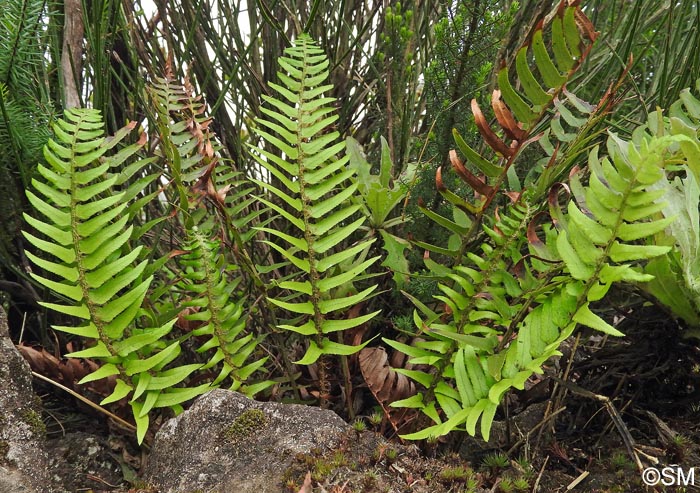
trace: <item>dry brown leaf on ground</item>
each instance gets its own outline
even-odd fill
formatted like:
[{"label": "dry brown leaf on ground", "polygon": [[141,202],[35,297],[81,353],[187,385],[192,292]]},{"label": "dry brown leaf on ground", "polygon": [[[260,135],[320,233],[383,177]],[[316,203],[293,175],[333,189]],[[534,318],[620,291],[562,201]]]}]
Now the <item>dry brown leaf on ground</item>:
[{"label": "dry brown leaf on ground", "polygon": [[376,347],[362,349],[359,354],[359,364],[365,382],[373,395],[382,408],[388,420],[396,431],[407,422],[406,418],[408,409],[390,408],[391,403],[414,395],[417,391],[415,383],[405,376],[397,372],[394,368],[390,366],[388,356],[384,348]]},{"label": "dry brown leaf on ground", "polygon": [[44,349],[20,344],[17,349],[30,366],[33,371],[83,395],[83,388],[105,397],[109,395],[114,391],[115,380],[114,376],[97,380],[81,385],[77,383],[83,378],[98,369],[99,365],[90,359],[75,359],[71,358],[63,359],[58,358]]},{"label": "dry brown leaf on ground", "polygon": [[416,393],[416,388],[414,382],[404,375],[397,372],[389,365],[388,356],[384,348],[374,347],[362,349],[359,354],[359,361],[362,374],[368,386],[375,397],[382,403],[387,405],[394,401],[406,398]]}]

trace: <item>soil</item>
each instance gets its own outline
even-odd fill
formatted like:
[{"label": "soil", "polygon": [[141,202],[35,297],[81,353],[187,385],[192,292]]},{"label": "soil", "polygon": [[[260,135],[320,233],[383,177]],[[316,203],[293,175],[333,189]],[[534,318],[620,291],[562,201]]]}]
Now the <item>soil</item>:
[{"label": "soil", "polygon": [[[391,440],[387,446],[366,419],[367,431],[351,431],[336,450],[298,455],[285,474],[284,492],[433,492],[585,492],[700,491],[700,341],[683,338],[683,328],[655,307],[643,307],[632,313],[614,315],[619,329],[628,336],[615,340],[586,332],[567,342],[562,359],[552,363],[545,375],[529,383],[527,390],[509,396],[490,443],[463,436],[452,436],[443,441],[416,444],[404,443],[386,433]],[[44,403],[44,420],[49,440],[70,435],[77,441],[67,449],[52,449],[76,464],[74,470],[53,471],[70,477],[71,491],[154,492],[139,481],[138,473],[148,456],[148,447],[137,448],[129,432],[115,426],[98,413],[44,383],[34,381]],[[643,484],[641,471],[646,468],[672,466],[654,489]],[[671,474],[681,471],[680,480],[695,479],[686,486],[671,485]],[[697,478],[688,475],[697,466]]]}]

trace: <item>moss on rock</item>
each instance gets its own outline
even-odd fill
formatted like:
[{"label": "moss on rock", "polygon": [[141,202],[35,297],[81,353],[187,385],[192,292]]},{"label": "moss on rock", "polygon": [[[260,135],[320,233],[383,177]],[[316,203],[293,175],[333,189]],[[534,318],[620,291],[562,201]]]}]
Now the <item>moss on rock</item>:
[{"label": "moss on rock", "polygon": [[224,430],[224,435],[226,439],[232,442],[237,443],[247,438],[257,431],[261,430],[267,426],[269,422],[268,416],[261,409],[248,409],[236,418],[231,425]]}]

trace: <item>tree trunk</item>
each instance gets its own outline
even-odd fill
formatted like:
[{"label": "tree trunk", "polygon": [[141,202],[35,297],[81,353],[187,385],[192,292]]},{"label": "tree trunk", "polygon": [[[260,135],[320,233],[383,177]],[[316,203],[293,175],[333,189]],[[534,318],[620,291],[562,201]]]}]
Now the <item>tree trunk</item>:
[{"label": "tree trunk", "polygon": [[84,30],[82,6],[81,0],[64,0],[64,18],[63,41],[61,61],[64,107],[68,108],[81,107],[80,92],[82,68]]}]

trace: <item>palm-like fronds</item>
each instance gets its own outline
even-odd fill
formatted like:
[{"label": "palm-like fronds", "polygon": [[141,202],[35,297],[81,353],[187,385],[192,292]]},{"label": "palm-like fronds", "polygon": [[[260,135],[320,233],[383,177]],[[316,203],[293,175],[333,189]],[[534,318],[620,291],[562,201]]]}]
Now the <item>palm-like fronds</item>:
[{"label": "palm-like fronds", "polygon": [[290,293],[290,297],[270,297],[269,302],[293,314],[294,319],[280,327],[309,337],[309,348],[300,363],[311,364],[324,354],[349,355],[364,346],[349,346],[331,339],[336,334],[364,323],[375,316],[377,312],[352,319],[337,319],[346,309],[367,299],[376,286],[369,287],[349,296],[339,295],[338,288],[352,289],[352,284],[377,258],[364,259],[370,241],[352,244],[352,236],[366,220],[352,217],[361,207],[350,200],[359,185],[353,178],[357,170],[349,167],[344,142],[338,140],[338,132],[328,130],[338,117],[333,114],[332,99],[322,95],[331,88],[327,83],[329,61],[308,35],[301,35],[278,62],[285,71],[278,74],[282,84],[270,84],[279,97],[264,96],[269,106],[261,109],[267,118],[256,119],[260,127],[257,132],[274,151],[258,147],[253,154],[257,162],[281,185],[280,189],[262,180],[259,185],[269,191],[274,199],[260,198],[262,202],[276,212],[291,229],[282,231],[271,226],[258,228],[271,236],[264,242],[292,266],[293,274],[279,283],[279,287]]},{"label": "palm-like fronds", "polygon": [[77,335],[95,342],[93,346],[67,356],[100,359],[106,363],[81,381],[85,382],[116,375],[116,385],[112,394],[103,400],[103,405],[129,396],[141,442],[148,427],[148,413],[154,407],[172,407],[204,391],[209,385],[188,389],[174,387],[201,365],[195,364],[164,369],[180,354],[179,341],[175,340],[165,345],[160,341],[172,330],[175,319],[159,327],[140,328],[135,323],[153,276],[145,277],[147,260],[137,261],[144,246],[129,247],[134,225],[129,225],[129,189],[114,194],[113,188],[120,176],[109,172],[143,144],[134,144],[107,158],[106,153],[127,135],[125,131],[108,140],[103,137],[103,122],[97,110],[66,110],[64,118],[54,125],[55,138],[45,148],[45,157],[50,166],[38,165],[40,178],[31,181],[37,193],[27,191],[28,200],[44,219],[25,214],[28,224],[45,238],[26,231],[23,235],[31,245],[49,258],[44,258],[27,251],[27,255],[37,267],[53,276],[31,274],[34,279],[65,298],[65,303],[42,303],[46,307],[79,320],[78,326],[53,326],[57,330]]}]

